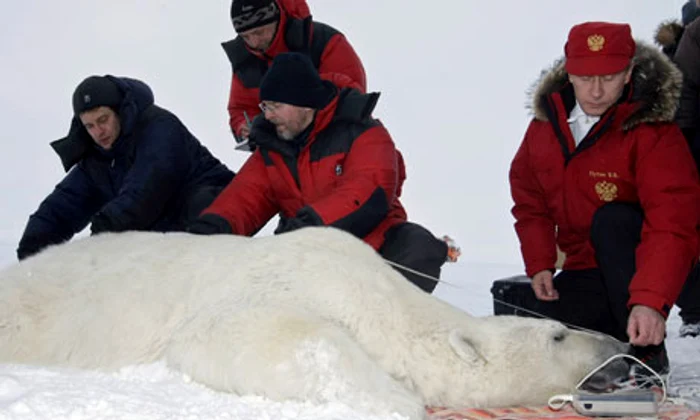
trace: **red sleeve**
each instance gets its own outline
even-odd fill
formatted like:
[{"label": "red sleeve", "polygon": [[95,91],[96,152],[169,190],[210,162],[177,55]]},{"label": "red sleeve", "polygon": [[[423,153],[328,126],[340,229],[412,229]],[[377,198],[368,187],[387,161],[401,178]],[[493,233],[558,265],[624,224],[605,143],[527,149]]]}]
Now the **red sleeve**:
[{"label": "red sleeve", "polygon": [[520,242],[522,254],[526,270],[526,274],[530,277],[543,270],[554,269],[556,260],[555,223],[551,217],[546,203],[545,192],[539,183],[531,166],[530,147],[535,147],[533,140],[537,138],[538,122],[533,121],[530,125],[523,141],[512,162],[509,175],[512,196],[514,203],[512,213],[516,221],[515,228]]},{"label": "red sleeve", "polygon": [[629,306],[640,304],[654,308],[666,316],[676,300],[693,264],[698,261],[698,227],[700,223],[700,184],[694,162],[684,138],[676,125],[667,124],[650,129],[639,134],[637,156],[635,163],[638,192],[645,217],[642,229],[641,242],[636,251],[637,271],[631,282]]},{"label": "red sleeve", "polygon": [[329,41],[325,48],[321,57],[321,61],[319,72],[322,78],[333,81],[339,87],[350,87],[358,89],[363,93],[367,92],[366,74],[362,62],[343,34],[335,34]]},{"label": "red sleeve", "polygon": [[231,129],[236,135],[240,135],[240,130],[246,123],[244,112],[247,113],[251,121],[260,112],[258,105],[259,89],[246,88],[235,74],[232,77],[228,106],[229,118],[229,124]]},{"label": "red sleeve", "polygon": [[332,193],[307,205],[321,220],[323,225],[333,225],[361,237],[367,236],[387,215],[391,204],[395,200],[399,179],[398,154],[387,130],[382,126],[376,126],[366,131],[356,139],[344,162],[342,179]]},{"label": "red sleeve", "polygon": [[247,160],[231,182],[202,214],[212,213],[220,216],[227,220],[230,225],[234,234],[251,236],[261,228],[280,210],[274,199],[263,159],[259,151],[255,151]]}]

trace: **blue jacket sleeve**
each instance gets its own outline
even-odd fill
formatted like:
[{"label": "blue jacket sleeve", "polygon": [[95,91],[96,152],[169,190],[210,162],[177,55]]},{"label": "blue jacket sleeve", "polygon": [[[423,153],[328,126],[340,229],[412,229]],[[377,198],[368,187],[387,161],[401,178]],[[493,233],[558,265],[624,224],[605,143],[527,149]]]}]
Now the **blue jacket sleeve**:
[{"label": "blue jacket sleeve", "polygon": [[101,197],[80,165],[76,165],[43,201],[36,212],[31,215],[17,249],[17,257],[21,260],[38,252],[49,245],[63,242],[69,240],[73,235],[86,227],[91,217],[101,206]]},{"label": "blue jacket sleeve", "polygon": [[137,143],[134,161],[126,175],[123,184],[116,197],[107,203],[95,216],[92,221],[92,233],[105,231],[143,230],[150,227],[163,213],[173,195],[182,189],[193,158],[187,149],[188,133],[186,128],[175,119],[168,116],[156,119],[140,134],[140,138],[134,139]]}]

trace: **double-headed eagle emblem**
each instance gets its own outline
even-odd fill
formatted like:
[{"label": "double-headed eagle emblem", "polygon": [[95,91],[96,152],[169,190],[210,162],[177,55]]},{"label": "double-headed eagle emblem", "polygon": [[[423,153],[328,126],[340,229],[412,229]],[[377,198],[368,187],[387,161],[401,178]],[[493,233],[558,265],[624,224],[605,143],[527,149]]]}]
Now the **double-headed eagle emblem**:
[{"label": "double-headed eagle emblem", "polygon": [[601,200],[606,202],[610,202],[616,199],[618,194],[618,187],[613,183],[605,181],[602,181],[595,184],[595,190]]},{"label": "double-headed eagle emblem", "polygon": [[595,35],[590,35],[587,39],[587,44],[590,51],[596,52],[600,51],[604,48],[605,40],[604,36],[597,34],[593,34]]}]

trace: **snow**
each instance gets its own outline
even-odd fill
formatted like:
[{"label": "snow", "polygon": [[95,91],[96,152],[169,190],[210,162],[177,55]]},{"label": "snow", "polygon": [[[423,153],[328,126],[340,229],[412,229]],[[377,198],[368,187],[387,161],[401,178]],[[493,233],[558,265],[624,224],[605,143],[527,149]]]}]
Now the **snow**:
[{"label": "snow", "polygon": [[4,419],[68,419],[72,420],[89,419],[219,419],[223,420],[244,419],[375,419],[368,416],[361,416],[348,407],[337,404],[315,405],[304,403],[278,403],[254,396],[238,397],[227,394],[216,393],[189,381],[183,376],[168,370],[162,363],[130,367],[113,374],[73,371],[65,369],[30,368],[19,366],[6,366],[0,369],[0,416]]},{"label": "snow", "polygon": [[[437,296],[475,315],[491,314],[490,281],[522,272],[518,244],[512,228],[507,170],[528,122],[525,92],[542,70],[560,55],[570,25],[587,20],[629,21],[636,37],[649,41],[658,22],[679,16],[683,1],[590,0],[576,3],[554,0],[511,2],[474,0],[435,0],[429,3],[400,0],[308,0],[315,18],[343,30],[365,63],[370,89],[383,92],[375,115],[381,119],[404,154],[408,168],[403,200],[411,218],[441,235],[447,233],[462,245],[462,261],[446,266]],[[0,266],[14,262],[14,250],[28,216],[63,175],[61,165],[47,142],[66,134],[71,116],[70,97],[76,84],[88,75],[109,73],[141,78],[152,86],[158,103],[176,113],[211,151],[236,170],[248,155],[234,151],[225,111],[231,67],[218,43],[234,36],[229,19],[229,1],[153,0],[122,0],[118,2],[26,0],[4,4],[0,33],[0,125],[3,129],[0,188],[4,196],[0,208]],[[350,407],[293,402],[277,403],[258,397],[240,397],[214,392],[159,364],[128,367],[113,373],[0,364],[0,419],[351,419],[371,419]],[[700,374],[700,339],[679,339],[679,318],[674,310],[668,324],[668,348],[672,365],[672,378],[695,378],[695,382],[676,390],[682,395],[697,394]]]}]

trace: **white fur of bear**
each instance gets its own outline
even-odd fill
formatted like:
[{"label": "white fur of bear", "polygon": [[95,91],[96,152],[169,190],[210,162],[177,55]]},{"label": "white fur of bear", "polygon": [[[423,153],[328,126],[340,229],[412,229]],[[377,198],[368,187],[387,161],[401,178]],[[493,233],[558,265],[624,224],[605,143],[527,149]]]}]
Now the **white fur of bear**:
[{"label": "white fur of bear", "polygon": [[0,363],[19,363],[110,370],[160,359],[213,389],[240,394],[258,394],[277,400],[301,400],[319,403],[338,401],[372,414],[398,413],[412,419],[425,418],[424,406],[477,407],[541,404],[554,394],[569,391],[588,372],[610,356],[624,350],[624,346],[606,338],[568,330],[557,322],[511,317],[476,318],[418,289],[383,261],[373,249],[349,234],[330,228],[309,228],[282,235],[252,239],[228,235],[206,236],[136,232],[104,234],[56,246],[0,272]]}]

